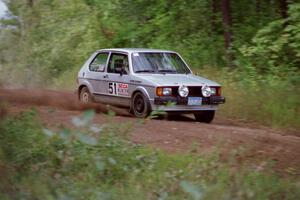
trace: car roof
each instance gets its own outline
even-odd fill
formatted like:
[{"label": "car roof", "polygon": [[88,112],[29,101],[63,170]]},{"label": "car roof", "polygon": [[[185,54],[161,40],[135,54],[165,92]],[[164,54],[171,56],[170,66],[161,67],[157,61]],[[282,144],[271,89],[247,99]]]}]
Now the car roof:
[{"label": "car roof", "polygon": [[167,50],[155,49],[139,48],[112,48],[108,49],[100,49],[96,51],[113,51],[124,52],[128,53],[141,52],[164,52],[171,53],[175,53],[177,52]]}]

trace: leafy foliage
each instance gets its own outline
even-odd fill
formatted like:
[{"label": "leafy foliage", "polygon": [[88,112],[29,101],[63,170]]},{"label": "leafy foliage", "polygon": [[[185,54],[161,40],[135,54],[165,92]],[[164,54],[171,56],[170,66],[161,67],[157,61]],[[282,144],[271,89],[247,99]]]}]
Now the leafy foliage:
[{"label": "leafy foliage", "polygon": [[[10,0],[8,5],[13,14],[19,17],[14,20],[9,19],[2,22],[6,24],[12,23],[16,28],[0,30],[8,37],[17,33],[14,39],[8,44],[18,44],[18,46],[5,47],[1,48],[4,53],[8,51],[20,60],[14,62],[3,56],[3,65],[15,65],[20,70],[25,70],[29,73],[34,74],[37,82],[44,82],[50,78],[49,83],[58,76],[78,68],[90,53],[99,48],[114,47],[144,47],[174,49],[180,52],[194,68],[200,68],[207,66],[223,66],[225,62],[223,42],[222,17],[219,3],[215,2],[216,10],[211,9],[213,1],[206,0],[188,1],[153,0],[149,1],[109,1],[79,0],[49,1],[39,0],[32,3]],[[238,52],[239,48],[246,44],[256,34],[253,40],[254,46],[245,47],[242,53],[247,56],[254,56],[261,55],[256,59],[255,68],[267,68],[274,65],[278,66],[283,65],[292,59],[293,67],[298,64],[298,53],[299,40],[298,35],[299,17],[299,4],[295,3],[290,5],[289,18],[277,20],[279,14],[269,8],[279,5],[273,2],[260,2],[259,11],[255,4],[250,4],[243,1],[231,2],[233,22],[232,30],[235,36],[232,51],[236,52],[238,66],[241,58]],[[252,59],[247,62],[252,63]]]},{"label": "leafy foliage", "polygon": [[279,76],[287,76],[285,75],[291,73],[299,72],[300,60],[300,33],[299,29],[300,25],[300,4],[295,4],[290,6],[289,14],[289,18],[284,20],[282,19],[271,22],[267,26],[260,30],[258,32],[252,41],[253,45],[246,47],[242,48],[241,50],[244,55],[251,58],[253,62],[255,68],[259,70],[265,74],[271,74]]},{"label": "leafy foliage", "polygon": [[1,169],[0,194],[0,199],[130,199],[136,198],[141,199],[146,197],[150,199],[226,199],[296,199],[299,195],[299,185],[292,179],[283,179],[271,174],[267,174],[245,168],[237,170],[232,169],[220,161],[216,153],[206,157],[197,155],[187,154],[166,155],[165,153],[138,145],[127,140],[126,135],[123,131],[128,124],[105,124],[99,130],[90,129],[93,125],[91,119],[93,111],[86,112],[82,117],[72,121],[79,126],[74,130],[66,129],[55,131],[45,129],[37,122],[34,110],[15,117],[6,119],[0,123],[1,136],[0,145],[0,165]]}]

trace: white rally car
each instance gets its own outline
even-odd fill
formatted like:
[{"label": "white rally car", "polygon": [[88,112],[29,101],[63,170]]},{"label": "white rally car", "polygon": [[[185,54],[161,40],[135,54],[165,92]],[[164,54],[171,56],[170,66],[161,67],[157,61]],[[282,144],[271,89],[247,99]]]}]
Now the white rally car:
[{"label": "white rally car", "polygon": [[137,117],[146,117],[152,111],[157,110],[176,113],[193,113],[197,121],[209,123],[213,120],[214,116],[219,104],[225,103],[225,99],[221,94],[221,86],[215,82],[193,74],[191,70],[178,53],[171,51],[147,49],[105,49],[98,50],[87,60],[78,73],[78,96],[80,100],[85,103],[94,102],[99,102],[112,105],[124,107],[128,107],[133,114]]}]

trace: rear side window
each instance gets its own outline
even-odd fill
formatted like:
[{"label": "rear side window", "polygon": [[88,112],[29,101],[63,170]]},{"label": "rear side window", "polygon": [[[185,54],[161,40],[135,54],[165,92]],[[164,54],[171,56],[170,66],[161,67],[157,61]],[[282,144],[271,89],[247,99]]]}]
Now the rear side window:
[{"label": "rear side window", "polygon": [[89,67],[90,71],[101,72],[103,72],[105,69],[108,57],[109,54],[107,53],[99,53],[94,59],[91,63]]}]

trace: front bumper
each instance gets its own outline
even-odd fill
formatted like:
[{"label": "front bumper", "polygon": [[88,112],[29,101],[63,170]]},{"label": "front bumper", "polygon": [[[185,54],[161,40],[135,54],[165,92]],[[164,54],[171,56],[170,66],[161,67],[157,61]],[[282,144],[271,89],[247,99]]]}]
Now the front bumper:
[{"label": "front bumper", "polygon": [[152,110],[156,110],[168,112],[181,113],[196,113],[196,112],[212,110],[216,110],[218,109],[218,105],[205,105],[197,106],[179,105],[172,105],[168,106],[164,105],[156,105],[152,104],[151,106]]},{"label": "front bumper", "polygon": [[217,110],[219,104],[221,104],[225,103],[225,97],[219,96],[214,96],[206,98],[202,97],[202,104],[200,105],[188,105],[188,98],[176,97],[172,96],[174,97],[157,97],[150,101],[152,109],[153,110],[157,110],[169,112],[190,113],[194,113],[199,111],[212,110]]},{"label": "front bumper", "polygon": [[[187,105],[188,103],[188,97],[184,98],[177,96],[179,97],[175,97],[171,96],[173,97],[158,97],[154,98],[154,104],[157,105],[166,105],[169,103],[171,103],[177,105]],[[209,97],[202,97],[202,105],[213,105],[224,104],[225,102],[225,97],[221,96],[213,96]]]}]

